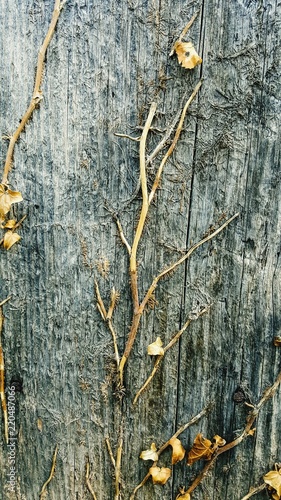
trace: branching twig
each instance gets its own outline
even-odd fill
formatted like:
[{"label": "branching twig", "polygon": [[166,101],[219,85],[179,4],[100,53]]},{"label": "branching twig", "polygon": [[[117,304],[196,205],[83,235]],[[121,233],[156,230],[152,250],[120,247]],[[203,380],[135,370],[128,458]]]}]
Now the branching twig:
[{"label": "branching twig", "polygon": [[54,32],[62,8],[65,2],[61,2],[60,0],[55,0],[55,4],[52,17],[48,31],[44,41],[39,51],[37,65],[33,94],[29,105],[16,130],[10,138],[10,140],[3,172],[2,184],[7,185],[8,181],[8,174],[10,170],[12,162],[14,149],[16,143],[36,107],[39,105],[42,98],[41,81],[42,83],[43,68],[46,52]]},{"label": "branching twig", "polygon": [[[194,319],[189,318],[180,330],[175,333],[170,341],[164,348],[164,354],[172,347],[174,346],[184,332],[189,326],[191,322],[197,319],[204,314],[209,310],[209,306],[203,309],[198,313]],[[161,363],[164,358],[164,355],[159,355],[156,358],[153,369],[143,385],[142,386],[137,393],[133,401],[133,406],[137,402],[140,396],[148,386],[152,380],[158,369]]]},{"label": "branching twig", "polygon": [[86,473],[85,475],[86,485],[94,500],[97,500],[97,498],[94,491],[90,481],[89,474],[90,476],[90,468],[89,457],[86,463]]},{"label": "branching twig", "polygon": [[[195,416],[188,422],[179,428],[177,432],[165,443],[161,446],[157,452],[158,456],[159,457],[162,452],[169,446],[171,439],[176,438],[188,428],[192,425],[196,424],[202,417],[206,415],[209,410],[211,405],[209,404],[199,413]],[[132,494],[130,497],[130,500],[134,499],[137,492],[147,481],[150,477],[151,476],[150,472],[148,472],[139,485],[137,485]],[[154,467],[157,463],[157,461],[156,460],[153,464]]]},{"label": "branching twig", "polygon": [[235,447],[241,443],[247,436],[252,434],[253,431],[252,426],[256,419],[262,406],[274,395],[281,382],[281,370],[274,384],[265,391],[262,397],[259,402],[249,414],[247,420],[245,427],[241,435],[232,441],[219,448],[211,459],[205,466],[199,475],[195,479],[191,485],[185,492],[191,494],[195,489],[205,477],[209,470],[214,464],[218,456],[227,451]]},{"label": "branching twig", "polygon": [[194,89],[191,95],[187,101],[182,111],[181,115],[173,141],[168,150],[164,156],[161,162],[156,175],[151,191],[149,195],[149,204],[151,204],[160,181],[163,169],[168,159],[174,151],[182,130],[184,121],[188,108],[193,100],[197,94],[202,84],[202,80],[200,80]]},{"label": "branching twig", "polygon": [[58,446],[57,444],[53,455],[53,456],[51,469],[50,474],[47,480],[44,484],[39,495],[40,495],[40,500],[44,500],[46,498],[47,494],[47,486],[53,478],[55,474],[56,463],[58,450]]},{"label": "branching twig", "polygon": [[118,347],[117,342],[117,338],[115,330],[113,326],[112,320],[112,316],[114,308],[118,299],[118,293],[113,289],[111,296],[111,301],[108,312],[107,312],[102,299],[100,293],[97,281],[95,279],[95,287],[97,299],[97,306],[102,318],[107,324],[112,336],[114,348],[115,355],[117,366],[119,366],[120,359]]},{"label": "branching twig", "polygon": [[184,256],[183,256],[177,261],[162,271],[159,275],[155,277],[142,302],[140,305],[140,311],[143,311],[148,301],[154,292],[158,284],[158,282],[168,274],[173,271],[181,264],[190,257],[195,250],[205,243],[209,241],[215,237],[224,229],[236,218],[240,215],[237,212],[216,230],[212,233],[208,235],[198,242],[191,247]]},{"label": "branching twig", "polygon": [[105,440],[107,447],[108,451],[112,464],[115,470],[116,464],[116,463],[112,450],[111,445],[109,439],[110,438],[106,438]]}]

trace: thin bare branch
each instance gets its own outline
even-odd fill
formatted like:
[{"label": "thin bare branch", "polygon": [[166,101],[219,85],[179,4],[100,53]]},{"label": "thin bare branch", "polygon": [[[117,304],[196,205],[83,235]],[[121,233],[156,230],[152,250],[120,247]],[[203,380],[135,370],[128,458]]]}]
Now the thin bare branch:
[{"label": "thin bare branch", "polygon": [[52,37],[63,6],[65,2],[61,2],[60,0],[55,0],[55,3],[52,17],[47,34],[41,47],[38,54],[37,67],[33,94],[30,103],[17,128],[11,137],[8,149],[3,173],[2,184],[7,185],[8,181],[8,175],[11,167],[15,145],[26,125],[28,121],[31,117],[35,109],[40,103],[43,97],[42,94],[41,86],[43,71],[43,67],[47,49],[50,43]]},{"label": "thin bare branch", "polygon": [[148,200],[150,205],[154,197],[156,191],[159,185],[163,169],[168,159],[174,151],[182,130],[185,117],[188,109],[191,103],[197,94],[202,84],[202,80],[200,80],[194,89],[191,95],[187,101],[182,111],[178,125],[175,134],[173,141],[163,158],[158,169]]},{"label": "thin bare branch", "polygon": [[216,230],[212,233],[208,235],[198,242],[191,247],[184,256],[183,256],[177,261],[162,271],[159,275],[155,277],[142,302],[140,305],[140,312],[143,311],[149,299],[154,292],[157,286],[159,281],[168,274],[173,271],[181,264],[190,257],[195,250],[205,243],[209,241],[215,237],[224,229],[236,218],[240,215],[237,212]]},{"label": "thin bare branch", "polygon": [[90,468],[89,457],[86,463],[86,472],[85,477],[86,485],[94,500],[97,500],[97,498],[94,491],[90,481]]},{"label": "thin bare branch", "polygon": [[129,139],[133,141],[139,142],[141,138],[141,136],[137,137],[133,137],[129,135],[120,133],[114,133],[114,135],[118,137],[125,138]]},{"label": "thin bare branch", "polygon": [[[188,22],[177,40],[178,41],[180,42],[185,36],[189,30],[196,19],[200,11],[199,9],[193,16],[189,22]],[[174,53],[174,45],[169,55],[172,56]]]},{"label": "thin bare branch", "polygon": [[[0,303],[0,307],[1,307],[12,298],[12,295],[9,296]],[[0,324],[0,333],[1,331],[1,322]]]},{"label": "thin bare branch", "polygon": [[46,498],[47,494],[47,486],[53,478],[55,474],[56,463],[58,450],[58,446],[57,444],[53,455],[51,469],[50,474],[47,480],[44,484],[39,495],[40,495],[40,500],[44,500]]}]

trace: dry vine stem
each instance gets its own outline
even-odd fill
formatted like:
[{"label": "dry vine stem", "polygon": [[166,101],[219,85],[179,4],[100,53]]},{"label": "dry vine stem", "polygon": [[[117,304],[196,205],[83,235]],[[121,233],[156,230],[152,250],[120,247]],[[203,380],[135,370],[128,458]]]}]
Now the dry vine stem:
[{"label": "dry vine stem", "polygon": [[[201,418],[207,414],[210,409],[211,405],[212,404],[209,404],[199,413],[195,416],[188,422],[179,428],[177,432],[165,443],[161,446],[157,452],[158,456],[159,457],[162,452],[169,446],[170,442],[173,438],[178,438],[179,435],[183,433],[186,429],[198,422]],[[137,485],[132,494],[130,497],[130,500],[134,500],[135,496],[137,492],[147,481],[150,477],[151,475],[149,471],[147,474],[141,482]],[[153,464],[154,467],[157,463],[157,461],[156,460]]]},{"label": "dry vine stem", "polygon": [[[178,141],[182,129],[185,116],[188,108],[200,89],[202,82],[200,81],[196,86],[190,97],[187,101],[182,111],[180,119],[172,143],[167,152],[164,156],[157,171],[153,185],[150,193],[148,194],[146,171],[146,143],[149,130],[156,111],[156,103],[152,103],[150,109],[140,140],[139,152],[140,172],[140,180],[142,195],[142,204],[140,216],[132,245],[126,244],[127,240],[123,236],[122,241],[125,243],[130,255],[130,269],[131,289],[133,304],[133,315],[132,324],[124,352],[119,365],[119,373],[120,385],[123,386],[123,376],[124,368],[133,346],[139,326],[140,320],[145,304],[139,302],[137,266],[137,252],[140,239],[142,235],[147,216],[149,206],[153,199],[159,184],[163,169],[168,159],[172,153]],[[151,297],[150,293],[145,302]],[[119,222],[119,231],[121,226]]]},{"label": "dry vine stem", "polygon": [[58,445],[56,445],[56,448],[55,448],[52,460],[51,470],[49,476],[47,480],[44,484],[39,495],[40,495],[40,500],[44,500],[46,497],[48,493],[47,492],[47,486],[53,478],[55,474],[56,463],[58,450]]},{"label": "dry vine stem", "polygon": [[63,6],[64,6],[66,0],[63,1],[55,0],[55,3],[52,17],[48,31],[44,41],[39,51],[37,65],[33,94],[29,105],[16,130],[11,137],[10,140],[3,172],[2,184],[7,186],[8,180],[8,175],[12,164],[14,148],[16,143],[25,127],[28,121],[31,117],[35,109],[40,103],[43,97],[41,87],[43,71],[43,66],[46,53],[48,47],[52,37]]},{"label": "dry vine stem", "polygon": [[266,390],[263,395],[259,402],[249,414],[247,420],[245,427],[241,435],[232,441],[219,448],[212,458],[205,466],[199,475],[195,479],[191,485],[185,492],[191,494],[201,482],[207,474],[210,469],[214,464],[219,455],[235,447],[241,443],[248,436],[253,434],[254,430],[252,427],[262,407],[275,393],[281,382],[281,371],[280,371],[273,385]]}]

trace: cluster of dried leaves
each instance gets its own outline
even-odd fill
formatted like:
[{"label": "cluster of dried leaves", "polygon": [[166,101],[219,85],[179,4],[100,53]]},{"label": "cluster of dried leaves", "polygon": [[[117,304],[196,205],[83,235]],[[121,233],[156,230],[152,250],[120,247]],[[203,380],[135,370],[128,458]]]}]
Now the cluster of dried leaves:
[{"label": "cluster of dried leaves", "polygon": [[269,490],[271,491],[272,497],[275,500],[280,500],[281,498],[281,464],[276,464],[275,466],[275,470],[273,471],[268,472],[263,478],[265,483],[269,486]]},{"label": "cluster of dried leaves", "polygon": [[[224,439],[217,435],[215,435],[212,441],[203,437],[203,434],[199,433],[195,438],[191,449],[187,454],[187,465],[190,466],[197,461],[202,459],[209,460],[213,457],[219,447],[223,446],[227,443]],[[139,457],[144,460],[151,460],[155,463],[149,470],[153,483],[163,485],[167,482],[171,475],[172,470],[169,468],[156,466],[159,456],[155,443],[152,443],[150,449],[142,451]],[[186,455],[186,451],[182,444],[181,440],[174,436],[167,442],[172,448],[171,464],[173,465],[183,460]],[[190,494],[182,490],[176,498],[180,500],[187,500],[190,498]]]},{"label": "cluster of dried leaves", "polygon": [[15,231],[19,224],[15,219],[7,219],[7,214],[10,212],[12,204],[24,201],[20,192],[10,190],[6,185],[0,183],[0,222],[1,228],[6,230],[3,238],[1,242],[6,250],[9,250],[14,244],[20,240],[20,237]]}]

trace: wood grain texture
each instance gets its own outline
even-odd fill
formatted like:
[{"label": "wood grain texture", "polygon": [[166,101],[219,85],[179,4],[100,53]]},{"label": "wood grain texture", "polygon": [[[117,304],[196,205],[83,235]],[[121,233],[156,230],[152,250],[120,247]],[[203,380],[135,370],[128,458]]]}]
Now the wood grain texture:
[{"label": "wood grain texture", "polygon": [[[3,307],[5,318],[2,342],[5,356],[6,387],[16,381],[17,475],[17,495],[7,492],[8,456],[1,424],[0,489],[2,499],[36,500],[49,474],[55,445],[59,446],[55,477],[48,487],[50,500],[78,500],[92,498],[85,485],[85,467],[87,455],[91,466],[91,482],[99,500],[114,499],[112,468],[104,441],[108,435],[116,452],[119,417],[110,386],[110,369],[113,357],[112,337],[97,312],[94,288],[95,277],[107,306],[111,287],[119,289],[121,298],[113,318],[122,355],[132,315],[128,274],[128,258],[106,205],[118,212],[127,238],[131,244],[140,208],[140,197],[126,205],[138,182],[138,143],[113,136],[115,132],[139,135],[152,99],[159,103],[154,126],[165,129],[201,76],[204,84],[186,119],[184,131],[175,152],[165,168],[163,180],[144,232],[138,255],[141,296],[157,272],[197,240],[225,213],[229,216],[239,211],[241,215],[218,238],[200,248],[174,275],[160,283],[156,291],[157,307],[145,314],[126,371],[126,429],[122,462],[123,490],[125,500],[149,469],[137,456],[154,441],[159,447],[183,424],[213,400],[212,412],[182,435],[184,445],[189,449],[198,431],[210,438],[217,433],[229,441],[243,428],[248,410],[243,403],[233,402],[234,392],[241,387],[253,404],[259,400],[263,391],[273,383],[280,369],[280,352],[273,344],[273,337],[281,333],[280,280],[281,185],[280,180],[280,3],[276,0],[196,1],[146,0],[118,1],[67,0],[46,58],[42,89],[44,98],[15,148],[14,165],[9,179],[11,187],[22,192],[25,201],[12,209],[18,218],[28,214],[20,232],[23,239],[8,252],[1,250],[0,301],[12,293],[13,299]],[[38,49],[47,31],[53,8],[51,0],[0,0],[1,136],[14,131],[32,96]],[[239,500],[280,460],[280,389],[261,411],[255,436],[221,457],[203,483],[195,491],[191,500]],[[145,349],[159,334],[165,345],[186,320],[191,309],[211,302],[211,312],[192,324],[176,347],[169,351],[150,387],[133,410],[130,403],[152,368]],[[138,500],[174,500],[182,484],[188,486],[203,464],[189,468],[183,463],[175,465],[173,476],[163,488],[148,483],[138,492]],[[201,7],[201,11],[189,34],[203,59],[203,65],[190,72],[180,67],[175,58],[169,58],[171,47],[194,12]],[[103,278],[100,265],[107,259],[110,264],[109,273]],[[0,141],[0,154],[3,165],[8,142]],[[151,150],[159,137],[152,133],[148,145]],[[160,460],[166,467],[171,455],[168,450]],[[149,171],[150,180],[157,166],[155,161]],[[254,498],[267,499],[265,490]]]}]

